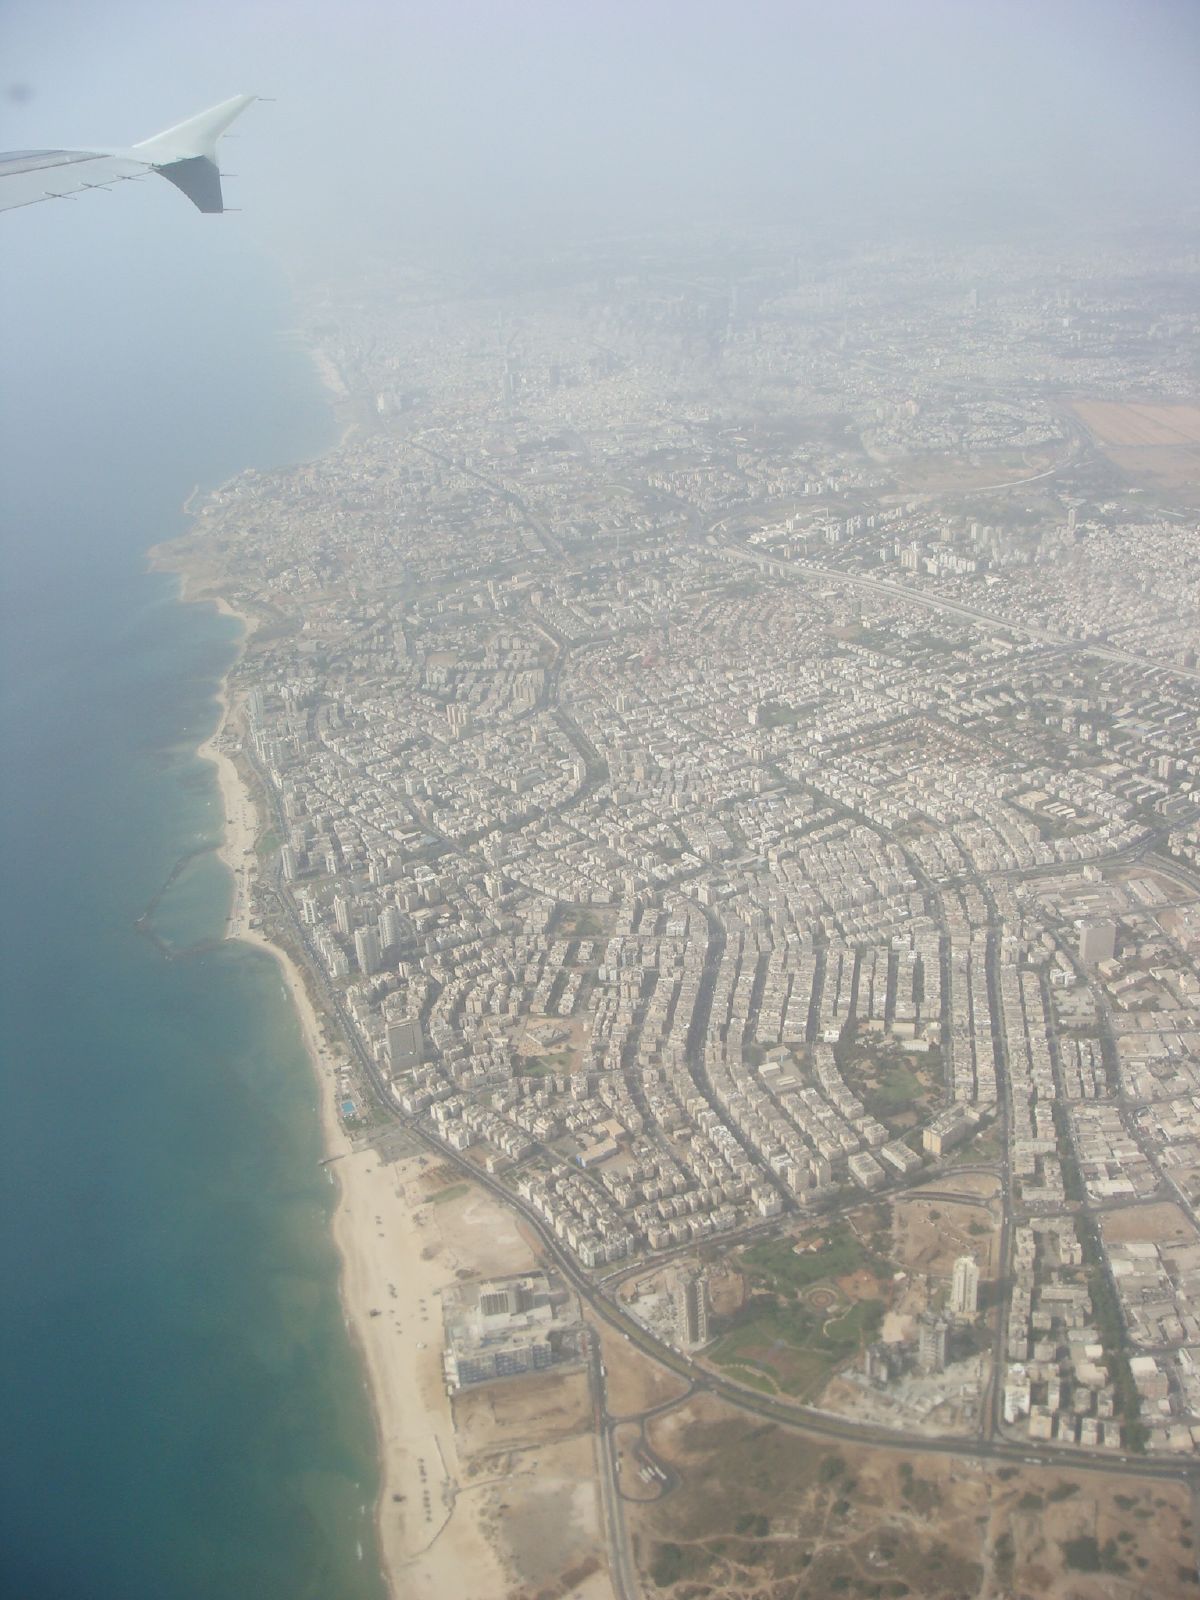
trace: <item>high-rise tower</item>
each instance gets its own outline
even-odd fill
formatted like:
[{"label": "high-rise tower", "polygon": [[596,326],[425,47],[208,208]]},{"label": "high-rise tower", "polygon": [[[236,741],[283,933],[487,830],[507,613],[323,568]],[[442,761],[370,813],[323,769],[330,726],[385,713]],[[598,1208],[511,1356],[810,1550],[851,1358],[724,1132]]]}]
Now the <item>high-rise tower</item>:
[{"label": "high-rise tower", "polygon": [[978,1303],[979,1268],[971,1256],[961,1256],[955,1262],[951,1287],[950,1308],[955,1317],[974,1318],[977,1313]]}]

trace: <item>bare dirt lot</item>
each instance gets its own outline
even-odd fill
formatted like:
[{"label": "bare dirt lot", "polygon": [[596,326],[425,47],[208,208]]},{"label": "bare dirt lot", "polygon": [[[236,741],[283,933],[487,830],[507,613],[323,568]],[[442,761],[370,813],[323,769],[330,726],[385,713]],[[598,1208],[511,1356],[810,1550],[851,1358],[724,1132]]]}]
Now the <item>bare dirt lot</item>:
[{"label": "bare dirt lot", "polygon": [[599,1318],[588,1317],[589,1324],[599,1337],[607,1375],[607,1401],[610,1414],[615,1417],[634,1416],[682,1395],[687,1387],[685,1380],[645,1355]]},{"label": "bare dirt lot", "polygon": [[689,1600],[937,1600],[1171,1600],[1197,1593],[1190,1499],[1184,1486],[1063,1468],[1027,1468],[941,1455],[875,1450],[822,1440],[738,1413],[709,1396],[699,1396],[647,1426],[652,1449],[683,1476],[682,1486],[657,1505],[628,1509],[647,1593]]},{"label": "bare dirt lot", "polygon": [[950,1278],[956,1258],[966,1255],[974,1257],[984,1280],[994,1277],[998,1219],[991,1205],[965,1204],[939,1198],[925,1198],[918,1194],[911,1198],[896,1199],[893,1206],[893,1252],[896,1265],[909,1272],[917,1272],[940,1278]]},{"label": "bare dirt lot", "polygon": [[499,1555],[511,1580],[503,1600],[554,1600],[569,1594],[579,1600],[611,1600],[594,1480],[595,1455],[591,1429],[592,1412],[586,1371],[519,1377],[467,1390],[455,1397],[453,1407],[456,1443],[464,1469],[458,1493],[472,1499],[485,1537]]},{"label": "bare dirt lot", "polygon": [[459,1276],[494,1276],[529,1271],[536,1265],[536,1255],[532,1242],[514,1213],[482,1189],[466,1183],[452,1186],[433,1198],[443,1251]]},{"label": "bare dirt lot", "polygon": [[569,1595],[574,1600],[609,1600],[613,1592],[605,1570],[605,1553],[592,1475],[594,1456],[591,1438],[581,1436],[514,1457],[505,1473],[470,1490],[481,1497],[485,1532],[496,1546],[513,1578],[504,1600],[558,1600]]},{"label": "bare dirt lot", "polygon": [[1140,1240],[1150,1240],[1157,1243],[1180,1242],[1195,1243],[1196,1230],[1177,1205],[1168,1201],[1159,1204],[1114,1210],[1103,1215],[1101,1225],[1105,1239],[1110,1243]]},{"label": "bare dirt lot", "polygon": [[587,1373],[581,1369],[573,1372],[531,1375],[469,1388],[453,1397],[453,1415],[461,1452],[470,1458],[493,1457],[499,1453],[534,1448],[548,1442],[586,1432],[591,1428],[591,1409]]}]

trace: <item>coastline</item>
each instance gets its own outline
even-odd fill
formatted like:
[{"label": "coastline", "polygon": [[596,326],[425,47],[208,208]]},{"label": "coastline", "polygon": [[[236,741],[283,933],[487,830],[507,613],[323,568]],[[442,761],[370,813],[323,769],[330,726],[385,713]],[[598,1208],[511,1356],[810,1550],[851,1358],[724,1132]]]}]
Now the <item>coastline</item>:
[{"label": "coastline", "polygon": [[[589,1438],[578,1461],[571,1453],[575,1443],[541,1445],[542,1471],[534,1478],[518,1463],[528,1441],[517,1441],[517,1456],[489,1459],[472,1453],[472,1426],[461,1433],[444,1383],[440,1294],[461,1277],[531,1269],[537,1259],[511,1212],[476,1185],[448,1206],[430,1199],[434,1154],[384,1158],[367,1138],[357,1147],[340,1116],[347,1048],[327,1025],[304,968],[253,923],[253,891],[259,867],[256,845],[264,824],[254,790],[234,760],[239,707],[231,683],[259,625],[259,618],[230,599],[194,544],[162,541],[147,552],[150,568],[176,577],[179,604],[208,604],[241,626],[237,649],[217,687],[217,724],[196,751],[214,765],[223,813],[218,856],[231,873],[232,891],[223,937],[252,945],[274,958],[296,1014],[317,1087],[325,1170],[337,1190],[330,1226],[339,1261],[339,1294],[347,1332],[360,1357],[377,1439],[378,1486],[374,1521],[383,1583],[391,1600],[442,1600],[450,1594],[498,1600],[521,1586],[530,1551],[517,1549],[506,1530],[506,1502],[515,1498],[537,1510],[536,1484],[544,1473],[551,1496],[566,1483],[578,1499],[569,1523],[585,1526],[600,1514]],[[319,456],[337,452],[362,425],[341,372],[324,352],[303,334],[297,341],[309,356],[330,401],[337,436]],[[607,1573],[598,1559],[575,1588],[581,1600],[612,1600]],[[197,484],[183,506],[194,532],[203,517],[206,494]]]},{"label": "coastline", "polygon": [[[233,712],[228,680],[244,653],[257,624],[251,616],[237,610],[222,597],[212,597],[207,600],[221,614],[237,620],[243,629],[236,654],[217,689],[218,721],[212,732],[197,748],[197,756],[214,763],[222,809],[222,837],[216,853],[232,875],[233,889],[223,937],[254,939],[251,929],[251,892],[256,872],[255,849],[261,822],[257,806],[234,761],[224,746]],[[181,586],[180,603],[189,603],[185,581]]]},{"label": "coastline", "polygon": [[[263,822],[254,796],[227,747],[237,711],[229,680],[255,632],[256,620],[217,594],[190,595],[182,574],[179,602],[210,604],[243,626],[238,650],[218,688],[218,723],[196,752],[214,765],[222,807],[222,838],[216,852],[234,880],[224,936],[251,944],[275,959],[296,1013],[316,1081],[326,1170],[338,1193],[330,1227],[340,1261],[339,1289],[346,1326],[363,1362],[378,1441],[379,1485],[375,1517],[382,1575],[389,1594],[409,1600],[436,1600],[448,1594],[499,1595],[508,1591],[512,1578],[485,1527],[486,1497],[471,1493],[458,1452],[454,1420],[442,1378],[440,1292],[455,1279],[461,1240],[449,1241],[421,1190],[422,1155],[386,1162],[369,1143],[357,1149],[338,1114],[344,1047],[330,1040],[302,969],[288,952],[251,924],[253,887],[257,874],[256,844]],[[151,554],[156,566],[166,567],[157,550]]]}]

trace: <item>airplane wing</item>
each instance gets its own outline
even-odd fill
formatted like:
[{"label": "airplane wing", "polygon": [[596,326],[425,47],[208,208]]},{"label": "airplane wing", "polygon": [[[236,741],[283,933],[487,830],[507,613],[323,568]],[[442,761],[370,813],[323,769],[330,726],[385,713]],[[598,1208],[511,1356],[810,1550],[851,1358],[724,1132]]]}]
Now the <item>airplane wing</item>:
[{"label": "airplane wing", "polygon": [[128,149],[92,150],[41,150],[0,154],[0,211],[51,199],[67,197],[156,173],[172,182],[204,213],[221,213],[224,209],[220,171],[216,161],[216,143],[227,127],[257,97],[241,94]]},{"label": "airplane wing", "polygon": [[143,176],[154,169],[143,163],[105,155],[99,152],[38,150],[0,155],[0,210],[23,206],[47,199],[64,197],[95,188],[106,188],[120,181]]}]

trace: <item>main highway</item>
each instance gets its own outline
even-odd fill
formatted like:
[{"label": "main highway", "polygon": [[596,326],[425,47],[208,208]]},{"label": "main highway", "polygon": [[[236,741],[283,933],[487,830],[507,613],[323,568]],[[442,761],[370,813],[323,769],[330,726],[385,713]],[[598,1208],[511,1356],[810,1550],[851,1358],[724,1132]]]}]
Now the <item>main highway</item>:
[{"label": "main highway", "polygon": [[1200,669],[1141,655],[1104,644],[1073,639],[1012,617],[986,612],[952,599],[898,582],[875,578],[807,561],[785,560],[721,540],[711,533],[708,539],[709,548],[728,559],[745,562],[792,580],[821,579],[840,583],[896,598],[928,610],[944,612],[974,622],[1015,633],[1058,649],[1095,656],[1105,660],[1149,671],[1156,671],[1200,684]]}]

